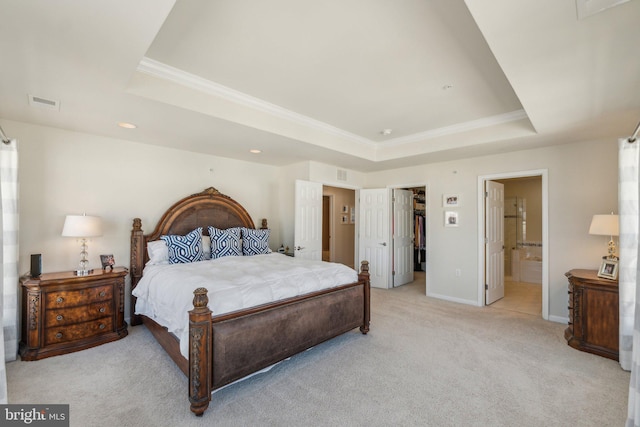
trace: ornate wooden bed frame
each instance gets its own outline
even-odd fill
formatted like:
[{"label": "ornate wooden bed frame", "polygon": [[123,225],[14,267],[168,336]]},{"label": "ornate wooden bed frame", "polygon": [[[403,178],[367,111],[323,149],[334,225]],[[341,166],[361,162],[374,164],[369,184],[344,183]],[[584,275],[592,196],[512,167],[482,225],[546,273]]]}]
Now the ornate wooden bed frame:
[{"label": "ornate wooden bed frame", "polygon": [[[189,312],[189,361],[180,352],[178,338],[149,318],[135,314],[135,296],[131,302],[131,325],[144,323],[189,379],[189,397],[192,412],[201,416],[209,405],[212,391],[357,327],[364,335],[369,331],[370,311],[370,288],[368,262],[363,260],[357,282],[292,298],[217,316],[208,309],[207,289],[199,288],[194,292],[194,309]],[[205,231],[209,225],[223,229],[237,226],[254,228],[254,223],[244,208],[234,200],[211,187],[202,192],[185,198],[177,202],[164,214],[151,234],[144,235],[140,218],[134,219],[131,237],[131,290],[135,288],[142,276],[144,265],[148,261],[147,242],[159,239],[161,235],[172,234],[183,235],[200,226]],[[263,219],[263,229],[267,225]]]}]

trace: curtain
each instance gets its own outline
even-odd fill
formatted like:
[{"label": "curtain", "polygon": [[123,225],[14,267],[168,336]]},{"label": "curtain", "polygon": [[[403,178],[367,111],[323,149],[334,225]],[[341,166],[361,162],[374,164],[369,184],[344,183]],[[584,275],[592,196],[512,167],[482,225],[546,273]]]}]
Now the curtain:
[{"label": "curtain", "polygon": [[640,140],[630,144],[627,138],[619,139],[619,213],[620,231],[619,296],[620,300],[619,309],[620,330],[619,343],[619,356],[620,364],[623,369],[631,371],[631,375],[629,389],[627,427],[640,426],[640,383],[639,379],[640,359],[640,313],[637,281],[640,276],[638,270],[639,237],[638,233],[640,226],[639,203],[640,161]]},{"label": "curtain", "polygon": [[0,260],[1,276],[0,287],[2,288],[0,305],[2,324],[0,329],[1,341],[5,344],[0,347],[0,358],[2,362],[0,366],[0,403],[7,404],[7,391],[5,362],[15,360],[17,356],[17,347],[18,311],[17,302],[18,280],[18,166],[17,141],[11,140],[9,144],[0,143],[0,221],[1,225],[0,238]]}]

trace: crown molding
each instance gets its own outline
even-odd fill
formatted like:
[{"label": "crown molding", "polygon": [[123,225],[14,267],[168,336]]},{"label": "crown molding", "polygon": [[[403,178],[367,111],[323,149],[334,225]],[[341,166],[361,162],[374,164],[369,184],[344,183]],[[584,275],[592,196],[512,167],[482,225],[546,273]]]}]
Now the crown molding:
[{"label": "crown molding", "polygon": [[418,142],[439,137],[455,134],[496,125],[528,118],[526,112],[522,109],[498,115],[488,117],[430,130],[423,132],[402,137],[391,139],[378,144],[379,147],[391,147]]},{"label": "crown molding", "polygon": [[144,56],[138,65],[137,71],[175,83],[205,93],[216,96],[235,103],[255,109],[285,120],[337,136],[359,144],[364,144],[374,149],[376,144],[370,140],[301,114],[292,111],[217,83],[184,71]]},{"label": "crown molding", "polygon": [[230,88],[144,56],[138,66],[136,71],[162,79],[248,107],[297,124],[302,126],[307,127],[363,145],[373,149],[393,147],[413,143],[444,136],[528,118],[526,112],[522,109],[502,114],[440,128],[392,139],[382,142],[376,142],[298,113]]}]

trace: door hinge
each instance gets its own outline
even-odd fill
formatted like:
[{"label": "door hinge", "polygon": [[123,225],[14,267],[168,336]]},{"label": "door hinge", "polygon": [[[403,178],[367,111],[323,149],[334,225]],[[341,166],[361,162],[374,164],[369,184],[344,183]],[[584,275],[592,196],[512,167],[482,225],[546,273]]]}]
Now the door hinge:
[{"label": "door hinge", "polygon": [[488,288],[488,284],[485,284],[485,290],[488,290],[489,286]]},{"label": "door hinge", "polygon": [[395,276],[396,272],[394,271],[392,271],[392,276]]},{"label": "door hinge", "polygon": [[489,196],[488,191],[485,191],[485,198],[487,198]]},{"label": "door hinge", "polygon": [[489,240],[486,236],[484,239],[484,243],[487,244],[489,243]]}]

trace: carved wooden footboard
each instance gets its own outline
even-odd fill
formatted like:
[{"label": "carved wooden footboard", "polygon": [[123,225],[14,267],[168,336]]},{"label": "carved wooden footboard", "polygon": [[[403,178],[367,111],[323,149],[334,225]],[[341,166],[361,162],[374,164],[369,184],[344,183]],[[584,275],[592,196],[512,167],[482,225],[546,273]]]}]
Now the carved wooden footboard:
[{"label": "carved wooden footboard", "polygon": [[[192,411],[197,415],[202,415],[209,405],[212,390],[219,388],[357,327],[364,335],[369,331],[370,311],[370,288],[368,262],[363,260],[358,282],[225,315],[214,317],[208,307],[207,289],[201,288],[194,291],[194,309],[190,311],[189,352],[189,397]],[[274,334],[278,336],[278,340],[273,339]]]}]

